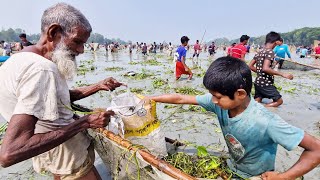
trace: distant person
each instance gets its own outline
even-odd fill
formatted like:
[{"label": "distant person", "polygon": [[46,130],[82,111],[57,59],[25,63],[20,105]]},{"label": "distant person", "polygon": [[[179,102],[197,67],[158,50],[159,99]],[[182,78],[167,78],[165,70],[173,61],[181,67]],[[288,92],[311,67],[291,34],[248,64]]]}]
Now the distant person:
[{"label": "distant person", "polygon": [[164,47],[164,46],[161,42],[160,44],[160,51],[162,54]]},{"label": "distant person", "polygon": [[153,53],[155,53],[156,55],[157,47],[156,42],[154,42],[153,47]]},{"label": "distant person", "polygon": [[250,48],[251,48],[249,44],[246,46],[246,52],[249,53],[250,52]]},{"label": "distant person", "polygon": [[26,35],[27,34],[23,33],[19,35],[19,37],[21,41],[22,47],[25,47],[33,45],[32,43],[27,40]]},{"label": "distant person", "polygon": [[315,55],[315,59],[318,59],[320,56],[320,42],[317,47],[314,49]]},{"label": "distant person", "polygon": [[237,43],[232,43],[231,46],[230,45],[227,49],[227,56],[230,56],[231,50],[236,44]]},{"label": "distant person", "polygon": [[3,56],[10,56],[11,52],[12,52],[12,48],[10,43],[4,41],[3,44],[3,50],[4,48],[3,52]]},{"label": "distant person", "polygon": [[190,69],[185,63],[186,59],[187,50],[186,48],[188,45],[189,38],[187,36],[183,36],[181,39],[181,47],[180,45],[176,52],[178,55],[176,63],[176,80],[179,80],[182,74],[186,74],[189,75],[188,80],[191,80],[193,75],[193,74]]},{"label": "distant person", "polygon": [[108,53],[108,45],[109,47],[108,42],[106,42],[105,44],[105,48],[107,55]]},{"label": "distant person", "polygon": [[112,53],[116,52],[115,51],[115,45],[113,41],[110,45],[111,54]]},{"label": "distant person", "polygon": [[215,44],[213,41],[212,43],[209,47],[208,49],[210,57],[211,56],[215,53]]},{"label": "distant person", "polygon": [[257,76],[254,82],[255,93],[254,97],[257,102],[261,103],[263,98],[273,99],[273,102],[266,104],[267,107],[276,107],[280,106],[283,102],[282,97],[277,89],[274,85],[274,75],[281,76],[288,79],[292,80],[294,75],[273,70],[272,67],[275,55],[273,51],[274,48],[280,40],[281,38],[279,33],[273,32],[269,32],[266,37],[265,48],[255,55],[253,59],[250,63],[249,66],[251,70],[257,73]]},{"label": "distant person", "polygon": [[146,43],[144,43],[142,47],[142,53],[143,55],[147,55],[147,48],[148,50]]},{"label": "distant person", "polygon": [[196,56],[198,59],[200,52],[201,48],[199,42],[199,40],[196,40],[196,44],[194,44],[194,51],[193,58]]},{"label": "distant person", "polygon": [[130,42],[128,46],[129,54],[132,54],[132,51],[133,47],[131,43]]},{"label": "distant person", "polygon": [[300,50],[300,58],[306,58],[308,54],[308,48],[307,50],[306,46],[302,46],[304,47]]},{"label": "distant person", "polygon": [[173,51],[173,44],[172,46],[171,42],[169,42],[168,51],[169,53],[168,54],[171,58]]},{"label": "distant person", "polygon": [[246,35],[242,35],[240,39],[240,43],[234,46],[231,50],[231,51],[230,55],[235,58],[237,58],[243,61],[245,61],[245,55],[247,51],[247,48],[244,46],[247,45],[248,41],[249,41],[250,37]]},{"label": "distant person", "polygon": [[283,44],[283,39],[281,38],[278,45],[275,47],[273,51],[274,51],[276,57],[275,58],[276,63],[275,63],[274,67],[275,66],[278,64],[279,64],[279,69],[281,69],[285,58],[286,58],[286,54],[290,60],[291,59],[291,55],[289,50],[289,46],[287,44]]},{"label": "distant person", "polygon": [[296,54],[298,55],[299,54],[301,50],[301,46],[298,46],[296,50]]}]

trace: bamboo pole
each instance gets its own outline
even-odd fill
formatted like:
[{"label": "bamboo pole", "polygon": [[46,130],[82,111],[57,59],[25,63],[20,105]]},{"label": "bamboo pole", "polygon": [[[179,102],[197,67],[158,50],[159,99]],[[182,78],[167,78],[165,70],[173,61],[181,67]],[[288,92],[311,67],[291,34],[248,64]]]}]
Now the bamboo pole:
[{"label": "bamboo pole", "polygon": [[97,131],[102,134],[109,139],[113,141],[119,145],[130,150],[137,151],[145,161],[155,167],[159,170],[172,177],[176,179],[183,180],[197,180],[197,179],[185,173],[174,167],[168,163],[158,158],[146,151],[142,149],[138,149],[137,147],[132,146],[132,143],[111,132],[101,128],[100,127]]}]

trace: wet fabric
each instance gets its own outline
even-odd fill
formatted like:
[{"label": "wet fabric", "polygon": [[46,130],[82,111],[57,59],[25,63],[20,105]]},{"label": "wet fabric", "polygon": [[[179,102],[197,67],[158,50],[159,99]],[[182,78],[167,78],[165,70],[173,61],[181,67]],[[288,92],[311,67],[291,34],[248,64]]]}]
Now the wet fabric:
[{"label": "wet fabric", "polygon": [[187,74],[189,75],[190,74],[190,70],[188,71],[186,71],[184,66],[183,66],[182,62],[178,61],[176,63],[176,77],[178,78],[182,76],[180,75]]},{"label": "wet fabric", "polygon": [[255,89],[255,93],[254,97],[255,99],[258,98],[263,98],[261,99],[265,98],[272,99],[274,102],[278,100],[282,97],[279,92],[276,88],[276,87],[272,85],[272,86],[261,87],[255,84],[254,85]]},{"label": "wet fabric", "polygon": [[263,50],[256,54],[253,59],[256,60],[256,66],[257,72],[256,70],[257,76],[254,83],[261,87],[272,86],[274,83],[274,76],[263,72],[263,65],[266,60],[267,60],[271,61],[270,66],[271,67],[274,60],[275,55],[273,51],[270,49],[263,49]]},{"label": "wet fabric", "polygon": [[275,169],[275,160],[278,144],[282,146],[289,151],[292,150],[298,146],[304,137],[304,131],[287,123],[279,116],[269,111],[263,106],[252,99],[251,99],[250,103],[245,111],[235,117],[230,118],[228,114],[228,110],[221,109],[221,108],[212,102],[212,94],[204,94],[196,97],[198,104],[207,110],[216,114],[231,156],[231,162],[232,166],[229,166],[232,170],[246,178],[259,175],[267,171],[271,171]]}]

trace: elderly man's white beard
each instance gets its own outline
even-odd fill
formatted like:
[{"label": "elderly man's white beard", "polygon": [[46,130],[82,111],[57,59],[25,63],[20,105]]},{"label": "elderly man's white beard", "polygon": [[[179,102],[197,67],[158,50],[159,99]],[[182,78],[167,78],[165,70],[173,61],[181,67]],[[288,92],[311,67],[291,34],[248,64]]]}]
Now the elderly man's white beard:
[{"label": "elderly man's white beard", "polygon": [[74,53],[70,50],[68,48],[64,43],[60,42],[52,53],[52,61],[56,64],[59,71],[63,77],[67,80],[72,80],[73,78],[76,74],[77,67],[75,57],[76,53]]}]

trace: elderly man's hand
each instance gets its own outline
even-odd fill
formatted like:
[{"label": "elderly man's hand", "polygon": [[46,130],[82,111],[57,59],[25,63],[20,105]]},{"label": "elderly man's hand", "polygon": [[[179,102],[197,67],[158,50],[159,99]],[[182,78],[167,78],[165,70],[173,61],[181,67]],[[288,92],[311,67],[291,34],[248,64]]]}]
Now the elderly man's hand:
[{"label": "elderly man's hand", "polygon": [[90,128],[103,128],[103,127],[107,126],[110,121],[110,116],[114,115],[114,112],[112,111],[100,111],[95,114],[89,115],[87,121],[88,123]]},{"label": "elderly man's hand", "polygon": [[121,86],[124,85],[126,84],[124,84],[119,82],[115,79],[111,77],[112,78],[107,78],[103,80],[98,83],[100,90],[105,90],[110,91],[108,90],[112,91],[116,89],[116,88]]}]

